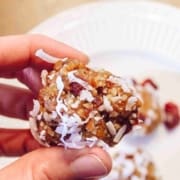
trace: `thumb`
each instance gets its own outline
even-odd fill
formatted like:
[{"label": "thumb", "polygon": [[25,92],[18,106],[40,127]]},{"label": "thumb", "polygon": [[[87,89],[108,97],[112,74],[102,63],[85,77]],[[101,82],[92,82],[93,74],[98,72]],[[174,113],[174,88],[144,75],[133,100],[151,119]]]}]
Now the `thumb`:
[{"label": "thumb", "polygon": [[1,170],[0,173],[1,180],[9,180],[13,178],[20,180],[66,180],[81,179],[101,177],[102,176],[107,175],[110,170],[112,165],[111,160],[109,156],[106,152],[99,148],[94,148],[88,149],[88,148],[80,150],[68,150],[58,147],[54,147],[52,148],[42,148],[34,151],[23,156],[19,159],[10,165]]}]

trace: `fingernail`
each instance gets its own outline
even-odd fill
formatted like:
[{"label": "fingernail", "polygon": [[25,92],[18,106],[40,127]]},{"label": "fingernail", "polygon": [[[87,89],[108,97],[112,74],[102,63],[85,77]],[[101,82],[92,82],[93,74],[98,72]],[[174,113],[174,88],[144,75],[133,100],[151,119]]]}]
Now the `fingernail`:
[{"label": "fingernail", "polygon": [[106,167],[100,158],[99,158],[95,155],[91,155],[93,154],[85,156],[84,156],[77,159],[71,164],[71,167],[73,172],[77,178],[85,178],[100,177],[105,175],[109,172],[108,171]]}]

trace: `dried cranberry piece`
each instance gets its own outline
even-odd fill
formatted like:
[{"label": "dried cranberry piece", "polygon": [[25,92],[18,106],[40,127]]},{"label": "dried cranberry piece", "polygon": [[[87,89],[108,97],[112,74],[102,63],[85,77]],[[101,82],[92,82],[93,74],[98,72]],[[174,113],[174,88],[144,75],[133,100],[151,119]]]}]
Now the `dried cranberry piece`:
[{"label": "dried cranberry piece", "polygon": [[147,78],[149,79],[145,79],[141,84],[142,86],[146,86],[147,84],[151,85],[154,89],[158,89],[158,87],[156,83],[151,79]]},{"label": "dried cranberry piece", "polygon": [[100,95],[104,94],[103,93],[103,87],[97,87],[97,93]]},{"label": "dried cranberry piece", "polygon": [[76,82],[71,82],[70,85],[70,91],[74,96],[78,96],[80,93],[80,91],[84,89],[84,87],[78,83]]},{"label": "dried cranberry piece", "polygon": [[119,124],[124,125],[126,123],[126,119],[121,117],[120,114],[117,118],[118,123],[121,123]]},{"label": "dried cranberry piece", "polygon": [[167,129],[170,130],[174,128],[179,124],[180,120],[180,116],[178,107],[175,103],[171,102],[167,102],[164,106],[164,111],[165,115],[164,124]]},{"label": "dried cranberry piece", "polygon": [[105,111],[101,111],[103,112],[100,112],[101,116],[103,116],[103,118],[106,122],[110,120],[109,113]]},{"label": "dried cranberry piece", "polygon": [[93,103],[94,107],[98,107],[103,104],[103,102],[102,98],[98,96],[99,97],[96,97],[93,101]]}]

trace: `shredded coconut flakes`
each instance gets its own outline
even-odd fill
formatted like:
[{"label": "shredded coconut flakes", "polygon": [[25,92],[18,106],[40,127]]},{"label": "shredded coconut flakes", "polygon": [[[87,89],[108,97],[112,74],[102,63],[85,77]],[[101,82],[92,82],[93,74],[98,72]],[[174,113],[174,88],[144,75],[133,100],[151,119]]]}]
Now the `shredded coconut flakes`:
[{"label": "shredded coconut flakes", "polygon": [[80,99],[81,101],[86,100],[89,102],[92,102],[94,99],[94,97],[93,97],[91,92],[87,90],[81,90],[80,95]]},{"label": "shredded coconut flakes", "polygon": [[106,124],[107,127],[111,135],[114,135],[112,136],[116,135],[116,130],[112,122],[110,121],[109,120]]},{"label": "shredded coconut flakes", "polygon": [[33,109],[34,110],[30,111],[30,115],[33,117],[36,117],[38,114],[40,110],[40,104],[38,100],[33,100],[33,105],[34,103]]},{"label": "shredded coconut flakes", "polygon": [[49,63],[54,63],[58,61],[59,60],[61,59],[53,56],[52,56],[44,51],[42,50],[44,49],[39,49],[35,52],[35,56],[36,56],[45,61]]},{"label": "shredded coconut flakes", "polygon": [[125,125],[123,125],[119,130],[113,140],[113,142],[118,143],[122,137],[126,130],[127,126]]},{"label": "shredded coconut flakes", "polygon": [[102,104],[99,108],[100,111],[106,110],[108,112],[113,111],[113,108],[109,100],[108,100],[107,96],[103,96],[103,106]]}]

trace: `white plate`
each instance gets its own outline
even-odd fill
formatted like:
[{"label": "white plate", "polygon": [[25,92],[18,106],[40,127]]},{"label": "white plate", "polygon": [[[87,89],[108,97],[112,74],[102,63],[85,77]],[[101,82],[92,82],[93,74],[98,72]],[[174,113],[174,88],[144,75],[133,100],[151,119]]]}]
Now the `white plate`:
[{"label": "white plate", "polygon": [[[109,70],[116,74],[124,76],[134,76],[138,78],[151,77],[156,80],[160,87],[160,94],[162,102],[168,100],[172,100],[180,104],[180,77],[180,14],[179,10],[169,6],[156,3],[140,2],[124,3],[116,1],[117,2],[108,2],[94,3],[82,6],[57,15],[51,18],[32,30],[31,33],[39,33],[47,35],[70,45],[87,53],[91,59],[90,65],[94,67],[101,67]],[[161,175],[164,180],[175,179],[180,179],[179,163],[180,161],[180,126],[171,133],[169,133],[161,126],[156,133],[146,138],[132,141],[132,138],[127,137],[123,140],[138,146],[142,146],[148,149],[152,154],[158,166]]]}]

